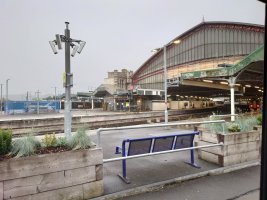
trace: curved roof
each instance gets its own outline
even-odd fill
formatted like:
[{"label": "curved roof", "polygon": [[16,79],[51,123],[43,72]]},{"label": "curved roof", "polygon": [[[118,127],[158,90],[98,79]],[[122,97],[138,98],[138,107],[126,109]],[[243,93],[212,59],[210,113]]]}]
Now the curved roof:
[{"label": "curved roof", "polygon": [[[221,93],[229,92],[229,85],[223,85],[219,82],[229,80],[230,77],[234,77],[236,79],[236,83],[240,85],[236,87],[236,91],[246,96],[257,96],[260,92],[263,87],[264,57],[264,45],[263,45],[250,54],[234,65],[227,67],[221,67],[216,69],[187,72],[181,74],[180,86],[184,84],[188,87],[192,87],[193,86],[198,88],[189,90],[192,93],[203,93],[199,87],[212,88],[212,89],[216,88],[221,90],[215,91],[217,90],[206,91],[206,94],[210,96],[213,95],[217,95]],[[203,79],[212,81],[212,83],[204,83]],[[244,92],[242,88],[247,85],[249,85]],[[179,88],[179,91],[184,90],[184,88]]]},{"label": "curved roof", "polygon": [[[175,38],[168,43],[167,42],[167,46],[173,45],[172,42],[176,40],[181,40],[186,37],[192,34],[200,29],[204,27],[219,27],[223,28],[230,27],[238,29],[243,29],[247,28],[249,30],[254,30],[252,29],[259,31],[264,32],[264,25],[253,24],[247,23],[235,22],[217,21],[212,21],[206,22],[204,21],[188,30]],[[145,65],[154,58],[161,54],[163,50],[163,47],[161,48],[140,66],[134,73],[132,77],[133,79],[137,76],[140,71],[142,71]]]}]

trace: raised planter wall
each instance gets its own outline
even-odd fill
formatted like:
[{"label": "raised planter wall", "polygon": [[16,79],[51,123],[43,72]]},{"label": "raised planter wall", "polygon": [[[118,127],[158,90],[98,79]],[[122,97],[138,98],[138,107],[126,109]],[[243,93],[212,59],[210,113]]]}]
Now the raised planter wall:
[{"label": "raised planter wall", "polygon": [[215,147],[203,149],[198,150],[198,157],[203,160],[217,164],[220,166],[227,166],[249,161],[254,160],[260,159],[261,151],[261,131],[254,131],[243,133],[236,133],[218,134],[214,134],[204,131],[199,135],[199,141],[195,142],[197,146],[218,143],[223,142],[225,146],[219,147]]},{"label": "raised planter wall", "polygon": [[87,199],[99,196],[103,194],[103,156],[102,149],[91,149],[87,150],[81,150],[33,156],[21,158],[5,160],[0,162],[0,200],[12,199],[13,200],[43,200],[47,199],[52,200],[78,200]]}]

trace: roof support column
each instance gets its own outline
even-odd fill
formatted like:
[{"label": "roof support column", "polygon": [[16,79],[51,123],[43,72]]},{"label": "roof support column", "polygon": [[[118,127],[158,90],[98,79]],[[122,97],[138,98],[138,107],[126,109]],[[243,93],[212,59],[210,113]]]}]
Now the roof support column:
[{"label": "roof support column", "polygon": [[114,96],[114,111],[117,111],[117,106],[115,94]]},{"label": "roof support column", "polygon": [[94,107],[94,99],[92,95],[91,100],[91,108],[93,111]]},{"label": "roof support column", "polygon": [[234,77],[230,77],[228,81],[229,82],[230,90],[231,98],[230,96],[231,102],[231,121],[235,121],[235,97],[234,90],[235,92],[234,86],[235,88],[236,78]]}]

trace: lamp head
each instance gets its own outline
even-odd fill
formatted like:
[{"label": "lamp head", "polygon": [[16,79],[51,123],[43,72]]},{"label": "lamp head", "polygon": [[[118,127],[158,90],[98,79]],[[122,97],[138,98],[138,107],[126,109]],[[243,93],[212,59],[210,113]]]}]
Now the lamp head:
[{"label": "lamp head", "polygon": [[176,44],[182,43],[181,42],[181,40],[175,40],[171,43]]},{"label": "lamp head", "polygon": [[49,41],[49,43],[51,47],[54,54],[57,54],[58,53],[55,46],[55,41]]}]

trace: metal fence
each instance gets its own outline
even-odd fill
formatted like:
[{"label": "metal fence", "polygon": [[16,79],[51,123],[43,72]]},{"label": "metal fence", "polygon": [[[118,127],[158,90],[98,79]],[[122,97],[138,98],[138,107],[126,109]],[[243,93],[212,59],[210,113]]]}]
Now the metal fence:
[{"label": "metal fence", "polygon": [[[97,147],[101,147],[101,133],[105,131],[119,130],[136,129],[146,128],[165,127],[177,126],[188,125],[197,125],[204,124],[221,123],[223,128],[223,133],[225,132],[224,129],[225,130],[224,126],[225,124],[225,120],[215,120],[213,121],[191,122],[174,123],[162,124],[143,125],[129,126],[122,127],[104,128],[99,128],[97,131]],[[225,144],[221,143],[218,143],[220,144],[205,145],[194,147],[184,148],[180,149],[170,150],[160,152],[148,153],[137,155],[123,157],[104,159],[103,161],[104,163],[117,161],[122,160],[137,158],[141,157],[145,157],[155,155],[170,153],[174,153],[175,152],[191,150],[205,148],[209,148],[218,146],[222,146]]]},{"label": "metal fence", "polygon": [[156,124],[144,125],[126,126],[121,127],[103,128],[99,128],[97,131],[97,147],[101,147],[101,133],[105,131],[119,130],[136,129],[147,128],[164,127],[178,126],[187,125],[195,125],[208,124],[217,123],[221,123],[223,128],[223,133],[225,132],[224,123],[225,125],[225,120],[213,120],[215,121],[210,120],[210,121],[191,122],[179,122],[164,124]]},{"label": "metal fence", "polygon": [[8,101],[8,102],[4,104],[5,113],[8,114],[27,114],[27,113],[31,114],[48,113],[52,113],[59,112],[60,110],[60,102],[58,101]]}]

